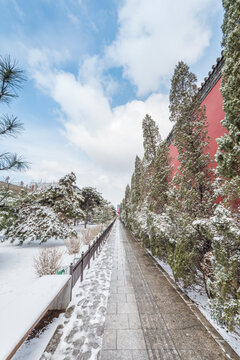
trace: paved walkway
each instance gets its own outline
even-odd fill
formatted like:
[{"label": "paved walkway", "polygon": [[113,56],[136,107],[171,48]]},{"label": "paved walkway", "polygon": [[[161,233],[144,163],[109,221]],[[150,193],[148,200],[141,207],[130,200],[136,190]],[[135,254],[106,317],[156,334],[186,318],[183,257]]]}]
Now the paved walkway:
[{"label": "paved walkway", "polygon": [[[113,230],[116,234],[113,262],[113,267],[110,288],[110,294],[107,306],[107,312],[104,329],[103,345],[101,355],[101,360],[205,360],[219,360],[228,359],[217,343],[192,311],[189,305],[183,299],[170,283],[164,274],[140,246],[130,237],[118,221]],[[222,342],[220,336],[215,332],[216,341]]]}]

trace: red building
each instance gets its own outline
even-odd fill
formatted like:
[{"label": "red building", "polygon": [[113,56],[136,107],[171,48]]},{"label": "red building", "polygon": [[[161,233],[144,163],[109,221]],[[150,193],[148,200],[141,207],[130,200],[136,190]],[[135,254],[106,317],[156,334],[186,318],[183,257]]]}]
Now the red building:
[{"label": "red building", "polygon": [[[215,156],[218,146],[216,140],[218,138],[228,131],[222,126],[220,122],[224,119],[223,105],[223,101],[222,96],[220,92],[221,80],[221,72],[223,65],[224,61],[223,57],[217,59],[217,63],[212,67],[212,71],[208,73],[208,77],[204,79],[204,84],[203,82],[200,89],[201,99],[201,105],[206,105],[206,114],[208,122],[208,134],[210,138],[210,142],[208,151],[211,157]],[[177,158],[178,154],[177,149],[173,144],[173,133],[171,132],[168,137],[168,139],[170,150],[170,155],[172,163],[174,167],[173,175],[176,172],[177,168],[180,164]]]}]

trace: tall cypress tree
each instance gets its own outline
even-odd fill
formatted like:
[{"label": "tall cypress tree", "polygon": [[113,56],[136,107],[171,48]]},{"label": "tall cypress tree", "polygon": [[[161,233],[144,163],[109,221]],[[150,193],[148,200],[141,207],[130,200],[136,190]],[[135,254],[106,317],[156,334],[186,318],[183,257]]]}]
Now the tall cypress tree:
[{"label": "tall cypress tree", "polygon": [[153,212],[157,213],[161,213],[164,209],[168,201],[168,192],[171,173],[171,168],[169,160],[169,148],[168,143],[165,141],[158,146],[156,157],[154,163],[154,172],[153,176],[151,180],[150,201],[151,203],[150,207]]},{"label": "tall cypress tree", "polygon": [[158,127],[153,119],[147,113],[145,117],[143,120],[142,125],[143,133],[143,137],[144,155],[149,164],[151,164],[154,160],[157,152],[157,148],[160,142],[160,136]]},{"label": "tall cypress tree", "polygon": [[196,83],[197,79],[195,75],[190,72],[188,66],[182,62],[178,62],[172,80],[172,85],[170,95],[170,107],[171,119],[177,122],[174,127],[174,142],[178,151],[178,158],[180,165],[173,182],[175,185],[174,191],[170,192],[170,203],[173,210],[170,214],[176,214],[171,219],[174,231],[173,231],[176,242],[171,264],[176,279],[181,278],[185,286],[189,286],[198,281],[198,273],[201,268],[201,261],[205,254],[211,247],[210,242],[201,235],[197,230],[192,227],[192,222],[199,217],[205,217],[211,214],[214,208],[213,201],[213,190],[211,181],[213,176],[211,168],[211,160],[207,151],[209,140],[207,133],[207,121],[204,108],[200,106],[199,96]]},{"label": "tall cypress tree", "polygon": [[225,113],[225,117],[221,124],[229,131],[217,140],[219,147],[216,156],[218,164],[217,169],[217,173],[220,177],[219,181],[220,187],[219,186],[220,193],[223,197],[223,202],[225,206],[219,205],[216,210],[214,215],[210,220],[210,225],[207,229],[208,235],[212,237],[213,251],[213,272],[216,280],[212,285],[213,299],[211,303],[212,309],[219,321],[223,321],[231,331],[235,325],[240,325],[239,312],[240,314],[240,295],[239,291],[240,285],[240,240],[239,236],[240,230],[240,219],[239,211],[240,187],[240,81],[240,0],[223,0],[224,14],[224,20],[222,28],[223,32],[224,59],[225,61],[222,74],[221,92],[223,97],[223,109]]},{"label": "tall cypress tree", "polygon": [[218,164],[217,171],[220,176],[233,181],[224,184],[225,196],[229,196],[231,201],[235,197],[240,198],[240,85],[240,25],[239,21],[240,17],[240,2],[231,0],[223,0],[223,6],[225,10],[223,26],[222,25],[223,35],[224,57],[225,61],[223,69],[222,78],[221,91],[223,98],[223,108],[225,115],[222,125],[227,128],[229,134],[226,134],[217,140],[219,147],[216,156]]},{"label": "tall cypress tree", "polygon": [[175,180],[179,190],[180,199],[182,204],[182,210],[192,216],[203,216],[212,211],[213,200],[212,198],[213,194],[212,183],[213,173],[211,167],[211,160],[207,150],[209,144],[208,125],[205,113],[205,108],[200,106],[199,96],[196,83],[197,79],[195,75],[189,71],[189,67],[184,62],[179,62],[175,69],[172,81],[172,85],[170,95],[170,106],[171,120],[175,119],[176,123],[174,127],[174,142],[178,151],[178,159],[180,163],[179,172],[176,173]]},{"label": "tall cypress tree", "polygon": [[135,168],[134,172],[135,176],[134,178],[135,192],[135,204],[138,205],[140,201],[141,197],[141,186],[142,168],[142,164],[141,160],[138,155],[137,155],[135,159]]}]

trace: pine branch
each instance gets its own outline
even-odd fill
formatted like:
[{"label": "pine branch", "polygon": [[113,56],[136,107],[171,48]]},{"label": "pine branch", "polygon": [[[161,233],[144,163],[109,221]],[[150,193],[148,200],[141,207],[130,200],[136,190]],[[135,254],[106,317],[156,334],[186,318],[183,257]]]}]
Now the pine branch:
[{"label": "pine branch", "polygon": [[17,117],[12,115],[11,117],[7,115],[3,115],[0,119],[0,135],[8,136],[12,136],[14,137],[18,134],[23,130],[23,123],[20,122]]},{"label": "pine branch", "polygon": [[19,170],[17,171],[27,170],[29,167],[29,163],[28,163],[21,158],[23,157],[19,157],[15,154],[12,154],[8,152],[0,154],[0,171],[3,170]]},{"label": "pine branch", "polygon": [[0,57],[0,102],[10,103],[11,99],[17,97],[17,90],[22,87],[21,86],[21,82],[25,81],[24,73],[21,69],[17,67],[17,65],[16,61],[11,61],[10,57],[8,56],[6,57]]}]

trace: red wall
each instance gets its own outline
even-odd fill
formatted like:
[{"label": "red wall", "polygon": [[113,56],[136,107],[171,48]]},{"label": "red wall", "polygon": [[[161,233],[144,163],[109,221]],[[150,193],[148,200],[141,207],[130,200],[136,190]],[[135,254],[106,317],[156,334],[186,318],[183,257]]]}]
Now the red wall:
[{"label": "red wall", "polygon": [[[222,107],[222,97],[220,92],[221,78],[212,89],[203,101],[201,105],[206,105],[206,114],[208,122],[208,134],[210,137],[210,142],[208,152],[213,158],[216,153],[218,145],[217,146],[216,138],[218,138],[228,131],[222,126],[220,122],[224,117],[224,113]],[[174,168],[173,173],[173,176],[177,169],[180,164],[177,158],[178,155],[177,148],[171,143],[169,147],[170,151],[171,162]]]}]

